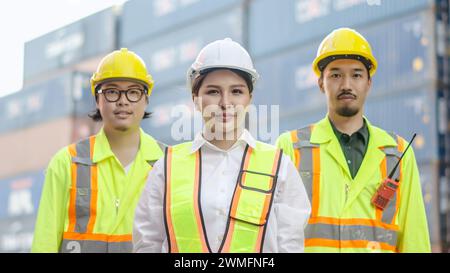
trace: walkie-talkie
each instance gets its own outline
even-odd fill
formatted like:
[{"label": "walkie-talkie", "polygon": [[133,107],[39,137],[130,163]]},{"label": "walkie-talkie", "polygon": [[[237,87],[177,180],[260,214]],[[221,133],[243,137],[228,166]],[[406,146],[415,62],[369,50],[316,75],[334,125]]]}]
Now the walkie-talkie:
[{"label": "walkie-talkie", "polygon": [[397,178],[394,180],[392,179],[398,166],[404,155],[416,137],[416,132],[412,138],[410,142],[405,150],[402,154],[395,166],[387,178],[383,182],[377,190],[371,201],[374,206],[381,210],[385,209],[390,201],[393,197],[399,185],[399,181]]}]

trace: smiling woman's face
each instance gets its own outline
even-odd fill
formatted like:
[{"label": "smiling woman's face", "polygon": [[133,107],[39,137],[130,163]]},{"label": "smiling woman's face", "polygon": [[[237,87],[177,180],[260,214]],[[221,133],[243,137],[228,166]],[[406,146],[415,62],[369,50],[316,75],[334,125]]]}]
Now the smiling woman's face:
[{"label": "smiling woman's face", "polygon": [[208,73],[204,79],[197,94],[194,98],[197,109],[201,111],[205,125],[211,132],[220,132],[225,133],[238,130],[244,127],[245,114],[251,102],[252,96],[245,80],[237,74],[227,69],[219,69]]}]

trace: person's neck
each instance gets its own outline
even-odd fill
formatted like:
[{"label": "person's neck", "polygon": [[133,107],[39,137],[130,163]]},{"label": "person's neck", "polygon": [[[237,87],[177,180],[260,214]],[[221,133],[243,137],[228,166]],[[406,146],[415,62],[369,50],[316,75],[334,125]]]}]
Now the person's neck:
[{"label": "person's neck", "polygon": [[131,149],[138,149],[140,142],[140,132],[139,128],[122,131],[104,127],[104,131],[107,138],[110,146],[112,150],[115,154],[119,151]]},{"label": "person's neck", "polygon": [[[232,147],[237,141],[243,132],[243,130],[234,130],[230,132],[226,132],[218,139],[215,137],[211,138],[207,138],[209,137],[203,133],[205,138],[206,139],[210,142],[210,143],[219,148],[226,151]],[[211,139],[212,140],[209,140],[207,139]]]},{"label": "person's neck", "polygon": [[359,113],[351,117],[347,117],[338,115],[334,113],[333,113],[328,112],[328,116],[330,120],[333,124],[334,126],[339,132],[344,133],[348,135],[351,135],[356,132],[362,127],[364,123],[362,113]]}]

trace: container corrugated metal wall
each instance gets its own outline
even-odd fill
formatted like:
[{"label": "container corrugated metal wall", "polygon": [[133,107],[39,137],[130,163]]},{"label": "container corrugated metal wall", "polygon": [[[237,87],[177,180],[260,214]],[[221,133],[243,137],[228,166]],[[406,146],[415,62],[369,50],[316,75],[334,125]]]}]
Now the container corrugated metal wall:
[{"label": "container corrugated metal wall", "polygon": [[20,91],[4,97],[0,98],[0,134],[4,134],[14,130],[18,130],[63,117],[68,116],[86,116],[88,112],[95,109],[95,101],[92,97],[89,84],[89,79],[88,75],[77,73],[68,73],[43,83],[34,85],[27,87]]},{"label": "container corrugated metal wall", "polygon": [[44,170],[35,172],[6,179],[0,180],[0,252],[29,252],[31,247],[32,240],[34,229],[35,221],[41,195],[41,191],[44,181]]},{"label": "container corrugated metal wall", "polygon": [[440,252],[440,245],[439,222],[439,198],[437,198],[438,194],[438,185],[439,181],[438,170],[438,166],[437,161],[430,161],[423,164],[418,165],[419,172],[422,189],[422,193],[426,211],[431,244],[433,251]]},{"label": "container corrugated metal wall", "polygon": [[33,216],[21,217],[16,217],[18,218],[0,220],[0,253],[29,253],[31,249],[32,241],[34,232],[34,228],[36,216],[34,214]]},{"label": "container corrugated metal wall", "polygon": [[243,9],[240,6],[217,14],[213,17],[204,20],[200,20],[171,32],[166,33],[156,37],[152,37],[147,41],[128,47],[137,53],[145,61],[150,72],[155,80],[155,89],[161,88],[168,85],[171,85],[185,81],[186,71],[195,59],[199,51],[207,44],[215,40],[229,37],[238,42],[242,42],[243,36],[242,28],[243,18]]},{"label": "container corrugated metal wall", "polygon": [[[174,144],[188,140],[174,139],[177,135],[173,135],[171,129],[175,122],[182,122],[184,117],[190,120],[188,113],[192,113],[193,109],[193,105],[191,95],[185,85],[181,84],[165,88],[161,90],[154,91],[151,95],[148,110],[153,113],[151,117],[142,121],[141,125],[144,130],[158,140],[168,144]],[[193,130],[189,135],[193,136]]]},{"label": "container corrugated metal wall", "polygon": [[[404,14],[410,13],[431,6],[434,1],[428,0],[398,0],[392,1],[382,0],[378,1],[356,0],[289,0],[281,1],[263,0],[251,1],[249,15],[249,36],[250,50],[255,57],[270,54],[289,47],[323,38],[327,34],[335,28],[346,26],[351,27],[366,25],[378,22]],[[376,2],[382,2],[379,6]]]},{"label": "container corrugated metal wall", "polygon": [[40,75],[55,71],[89,58],[108,53],[114,49],[116,45],[116,16],[112,7],[85,18],[67,26],[30,41],[25,44],[24,67],[24,80],[25,84],[30,81],[40,77]]},{"label": "container corrugated metal wall", "polygon": [[35,171],[46,167],[53,155],[65,146],[81,138],[86,137],[96,132],[98,125],[93,123],[89,118],[82,118],[64,117],[21,130],[15,130],[15,131],[0,135],[0,151],[3,151],[0,155],[0,179],[20,174],[26,172]]},{"label": "container corrugated metal wall", "polygon": [[44,170],[38,171],[16,177],[0,180],[0,220],[7,218],[17,217],[32,216],[37,213],[38,206],[45,175]]},{"label": "container corrugated metal wall", "polygon": [[172,0],[131,0],[124,4],[121,20],[121,34],[119,39],[121,45],[128,46],[132,45],[137,42],[153,38],[155,35],[160,36],[165,33],[173,32],[180,28],[183,28],[193,23],[192,21],[198,21],[212,16],[223,10],[236,5],[242,2],[242,0],[222,0],[218,1],[202,0],[190,0],[186,1]]}]

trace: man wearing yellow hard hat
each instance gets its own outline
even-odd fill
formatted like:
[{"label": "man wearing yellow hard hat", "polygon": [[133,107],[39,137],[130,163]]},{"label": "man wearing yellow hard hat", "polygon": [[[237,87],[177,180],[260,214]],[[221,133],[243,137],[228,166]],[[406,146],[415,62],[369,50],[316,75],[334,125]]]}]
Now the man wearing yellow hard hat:
[{"label": "man wearing yellow hard hat", "polygon": [[104,57],[91,79],[92,94],[96,101],[96,111],[89,116],[96,121],[103,121],[103,126],[98,134],[63,148],[53,157],[48,166],[39,208],[31,252],[132,252],[132,226],[135,208],[147,176],[153,165],[163,154],[163,146],[140,128],[140,123],[143,118],[147,118],[150,114],[145,111],[153,86],[153,80],[141,58],[132,52],[122,48]]},{"label": "man wearing yellow hard hat", "polygon": [[404,139],[393,133],[389,133],[373,125],[363,115],[364,103],[372,85],[372,80],[377,68],[377,62],[366,39],[353,29],[341,28],[333,31],[321,42],[312,67],[317,76],[320,90],[326,97],[328,114],[324,119],[303,128],[284,133],[277,139],[277,145],[290,156],[300,173],[312,204],[312,211],[305,233],[305,252],[430,252],[430,244],[426,217],[417,165],[412,147],[407,150],[397,168],[394,168],[408,144]]}]

